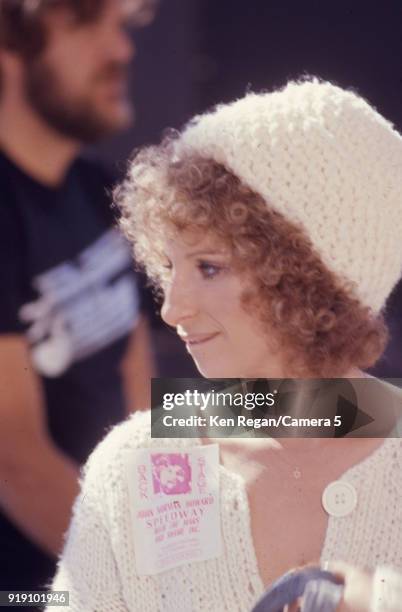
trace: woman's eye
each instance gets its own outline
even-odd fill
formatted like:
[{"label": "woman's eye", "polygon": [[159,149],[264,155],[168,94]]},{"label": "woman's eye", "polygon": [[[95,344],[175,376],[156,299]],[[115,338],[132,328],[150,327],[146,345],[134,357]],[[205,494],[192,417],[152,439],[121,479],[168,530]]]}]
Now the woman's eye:
[{"label": "woman's eye", "polygon": [[159,268],[158,279],[159,277],[159,283],[162,287],[168,283],[171,277],[172,268],[172,264],[161,264]]},{"label": "woman's eye", "polygon": [[198,267],[201,272],[203,277],[206,278],[212,278],[216,276],[222,270],[222,266],[220,266],[202,261],[198,263]]},{"label": "woman's eye", "polygon": [[160,262],[160,269],[161,273],[165,276],[170,274],[172,270],[172,266],[171,262],[167,262],[165,261],[164,263]]}]

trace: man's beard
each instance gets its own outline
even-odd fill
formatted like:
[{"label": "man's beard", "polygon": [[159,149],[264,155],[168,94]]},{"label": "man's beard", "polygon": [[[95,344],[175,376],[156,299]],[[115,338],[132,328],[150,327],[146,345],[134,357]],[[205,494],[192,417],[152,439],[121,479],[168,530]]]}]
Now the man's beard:
[{"label": "man's beard", "polygon": [[[27,64],[25,90],[28,102],[41,118],[56,131],[66,137],[84,144],[93,144],[127,126],[130,122],[130,112],[127,113],[127,121],[109,119],[96,111],[96,107],[90,98],[73,99],[63,95],[59,82],[56,71],[42,62],[37,60]],[[126,75],[127,66],[116,63],[110,63],[96,76],[96,81]]]}]

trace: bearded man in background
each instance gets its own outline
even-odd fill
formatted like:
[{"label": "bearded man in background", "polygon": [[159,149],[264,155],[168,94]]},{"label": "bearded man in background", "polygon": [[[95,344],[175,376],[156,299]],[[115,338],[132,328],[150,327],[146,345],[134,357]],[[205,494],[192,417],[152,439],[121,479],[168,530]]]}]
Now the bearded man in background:
[{"label": "bearded man in background", "polygon": [[100,165],[78,157],[82,148],[130,125],[133,114],[127,87],[128,66],[134,54],[134,43],[126,28],[129,21],[144,25],[150,18],[153,8],[144,0],[0,0],[0,290],[0,590],[32,590],[44,588],[55,572],[55,564],[70,518],[72,504],[78,492],[79,467],[109,428],[134,409],[149,407],[149,382],[153,368],[148,331],[137,278],[132,272],[129,249],[114,226],[109,199],[110,178]]}]

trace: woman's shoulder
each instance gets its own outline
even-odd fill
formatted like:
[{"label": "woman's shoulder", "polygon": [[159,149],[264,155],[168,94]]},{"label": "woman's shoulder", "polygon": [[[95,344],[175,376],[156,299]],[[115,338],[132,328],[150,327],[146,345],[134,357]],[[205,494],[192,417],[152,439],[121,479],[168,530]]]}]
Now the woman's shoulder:
[{"label": "woman's shoulder", "polygon": [[89,457],[81,472],[82,479],[87,485],[89,480],[99,487],[103,483],[112,484],[121,480],[122,471],[132,455],[139,449],[153,448],[182,448],[192,444],[197,444],[196,439],[156,438],[151,437],[151,410],[135,412],[122,422],[114,426],[97,445]]},{"label": "woman's shoulder", "polygon": [[151,433],[151,410],[135,412],[123,421],[115,425],[108,431],[103,439],[98,443],[89,456],[83,469],[85,474],[86,473],[95,469],[98,471],[110,470],[114,465],[118,464],[120,459],[129,452],[139,448],[148,446],[152,442]]},{"label": "woman's shoulder", "polygon": [[98,452],[111,453],[123,453],[130,449],[134,449],[151,444],[152,440],[151,435],[151,410],[145,410],[143,411],[137,411],[133,413],[120,423],[112,427],[98,446]]}]

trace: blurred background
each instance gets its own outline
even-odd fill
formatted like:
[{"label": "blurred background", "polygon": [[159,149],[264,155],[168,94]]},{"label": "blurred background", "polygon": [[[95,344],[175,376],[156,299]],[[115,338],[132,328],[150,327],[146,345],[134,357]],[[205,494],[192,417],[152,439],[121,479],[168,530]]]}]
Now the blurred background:
[{"label": "blurred background", "polygon": [[[124,172],[126,161],[135,147],[158,141],[164,129],[168,127],[179,128],[193,115],[217,103],[240,97],[248,90],[270,89],[281,86],[289,80],[307,74],[330,80],[344,87],[353,87],[402,131],[402,3],[398,0],[371,3],[340,0],[336,2],[243,0],[161,0],[155,20],[149,27],[134,33],[137,50],[130,79],[136,108],[136,124],[128,131],[96,149],[103,159]],[[161,376],[199,376],[174,333],[165,328],[156,314],[153,321],[154,339]],[[380,376],[402,377],[402,288],[400,284],[389,302],[387,314],[391,329],[392,340],[384,358],[372,372]]]}]

